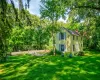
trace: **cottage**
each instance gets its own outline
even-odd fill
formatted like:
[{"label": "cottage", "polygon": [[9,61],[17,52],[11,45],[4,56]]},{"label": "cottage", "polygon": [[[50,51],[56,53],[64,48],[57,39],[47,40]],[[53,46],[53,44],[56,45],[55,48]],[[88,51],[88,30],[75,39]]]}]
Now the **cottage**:
[{"label": "cottage", "polygon": [[63,27],[62,29],[61,27],[61,31],[60,31],[56,34],[55,41],[55,45],[57,50],[64,52],[76,52],[83,51],[83,40],[81,35],[76,31],[68,30],[68,29]]}]

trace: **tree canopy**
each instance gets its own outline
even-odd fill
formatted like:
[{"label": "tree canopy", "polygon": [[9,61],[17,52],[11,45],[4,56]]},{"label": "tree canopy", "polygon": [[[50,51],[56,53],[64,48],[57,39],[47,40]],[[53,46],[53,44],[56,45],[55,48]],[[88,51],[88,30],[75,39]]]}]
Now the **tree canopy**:
[{"label": "tree canopy", "polygon": [[[23,0],[18,0],[19,8],[16,8],[13,0],[9,0],[11,2],[9,4],[7,0],[0,0],[0,61],[1,61],[5,60],[9,50],[14,51],[22,50],[37,49],[43,49],[47,48],[48,45],[49,47],[49,42],[51,39],[52,36],[53,49],[55,54],[55,35],[61,26],[64,26],[71,29],[78,30],[80,33],[84,38],[84,48],[99,50],[100,50],[100,0],[59,0],[41,0],[40,11],[41,17],[39,17],[35,15],[30,14],[28,10],[26,9],[30,7],[29,2],[30,4],[30,0],[26,0],[25,7],[23,4]],[[60,18],[65,19],[67,19],[66,23],[63,23],[58,21]],[[18,35],[20,36],[17,36]]]}]

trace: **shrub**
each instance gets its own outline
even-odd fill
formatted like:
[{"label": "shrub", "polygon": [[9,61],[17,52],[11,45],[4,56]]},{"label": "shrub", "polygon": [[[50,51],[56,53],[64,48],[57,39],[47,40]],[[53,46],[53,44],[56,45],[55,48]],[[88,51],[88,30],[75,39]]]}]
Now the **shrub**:
[{"label": "shrub", "polygon": [[70,56],[68,55],[72,52],[65,52],[65,56]]},{"label": "shrub", "polygon": [[78,56],[84,56],[84,52],[82,51],[81,50],[78,54]]},{"label": "shrub", "polygon": [[[56,55],[60,55],[63,54],[61,51],[55,50]],[[53,55],[54,54],[52,49],[48,54],[49,55]]]}]

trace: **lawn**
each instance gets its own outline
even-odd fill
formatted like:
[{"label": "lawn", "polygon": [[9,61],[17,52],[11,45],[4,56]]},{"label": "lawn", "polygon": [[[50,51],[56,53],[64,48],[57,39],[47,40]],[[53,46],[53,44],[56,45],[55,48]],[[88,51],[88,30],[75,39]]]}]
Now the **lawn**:
[{"label": "lawn", "polygon": [[9,57],[8,61],[5,63],[0,63],[0,80],[99,80],[100,78],[100,52],[88,51],[86,53],[85,51],[85,56],[77,56],[72,58],[57,56],[45,56],[39,57],[27,55],[13,56]]}]

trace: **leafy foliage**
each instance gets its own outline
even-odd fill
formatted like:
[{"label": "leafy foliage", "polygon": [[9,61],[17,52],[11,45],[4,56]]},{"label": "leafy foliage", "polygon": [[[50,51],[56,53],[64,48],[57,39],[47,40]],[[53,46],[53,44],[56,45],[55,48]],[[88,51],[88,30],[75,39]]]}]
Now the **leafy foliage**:
[{"label": "leafy foliage", "polygon": [[[15,22],[14,18],[15,16],[12,17],[11,15],[13,15],[13,11],[10,5],[9,5],[5,2],[6,3],[2,2],[2,4],[0,1],[0,6],[5,5],[6,5],[7,8],[6,9],[4,8],[0,8],[0,61],[5,59],[6,58],[6,54],[8,51],[8,38],[12,30],[13,24],[14,20]],[[3,56],[3,57],[2,58],[2,56]]]},{"label": "leafy foliage", "polygon": [[[22,26],[21,19],[25,18],[23,17],[25,16],[21,17],[20,15],[23,15],[18,13],[18,9],[16,9],[14,4],[13,0],[10,0],[11,4],[8,4],[7,0],[0,0],[0,26],[1,24],[0,29],[0,61],[5,61],[7,56],[8,50],[9,49],[8,46],[9,45],[8,40],[11,33],[13,27],[17,24],[20,26]],[[23,10],[25,9],[20,10],[22,11],[26,17],[26,18],[29,22],[29,19],[27,15],[25,15],[27,13]]]},{"label": "leafy foliage", "polygon": [[[29,8],[29,6],[30,0],[27,0],[26,7],[24,10],[23,1],[21,0],[19,0],[19,9],[16,9],[14,4],[13,0],[8,0],[12,3],[8,5],[7,0],[0,0],[0,61],[5,60],[7,55],[9,51],[27,50],[32,49],[44,49],[47,47],[52,36],[53,49],[55,53],[55,34],[59,29],[62,25],[66,26],[71,29],[78,30],[80,33],[84,38],[84,44],[85,48],[100,50],[100,0],[81,0],[83,1],[77,0],[41,0],[41,7],[40,11],[41,15],[41,19],[38,17],[34,15],[32,15],[26,10],[25,9]],[[57,21],[62,17],[64,19],[66,19],[66,15],[68,18],[67,23],[65,24],[62,23]],[[60,26],[59,28],[59,24],[61,24]],[[46,19],[43,19],[44,18]]]},{"label": "leafy foliage", "polygon": [[[57,25],[57,22],[60,17],[61,17],[65,18],[65,14],[66,10],[65,9],[65,5],[63,1],[61,3],[61,0],[60,1],[58,0],[41,0],[42,5],[41,3],[41,9],[40,10],[41,16],[42,18],[46,18],[50,20],[51,22],[51,27],[52,31],[51,29],[52,34],[53,46],[53,50],[55,56],[55,36],[54,36],[57,31],[56,29]],[[63,5],[63,6],[62,7],[62,5]]]},{"label": "leafy foliage", "polygon": [[23,28],[16,27],[14,28],[10,38],[9,40],[10,44],[10,46],[13,50],[14,51],[23,50],[27,50],[38,49],[39,50],[46,49],[46,46],[49,45],[49,40],[50,36],[49,31],[48,33],[46,28],[39,27],[35,28],[32,28],[28,26],[27,26]]},{"label": "leafy foliage", "polygon": [[[62,55],[63,53],[61,51],[55,50],[56,55]],[[47,54],[49,55],[53,55],[53,50],[52,50]]]},{"label": "leafy foliage", "polygon": [[[65,6],[68,8],[66,9],[69,9],[68,17],[68,21],[67,21],[69,25],[68,26],[72,29],[80,30],[79,31],[84,37],[84,47],[86,48],[100,50],[100,46],[98,45],[100,45],[99,40],[100,42],[100,25],[97,24],[99,24],[100,8],[100,0],[94,0],[96,1],[92,0],[93,1],[87,0],[89,1],[85,0],[80,1],[78,0],[71,0],[70,2],[69,0],[69,5]],[[65,4],[67,4],[66,2]]]}]

